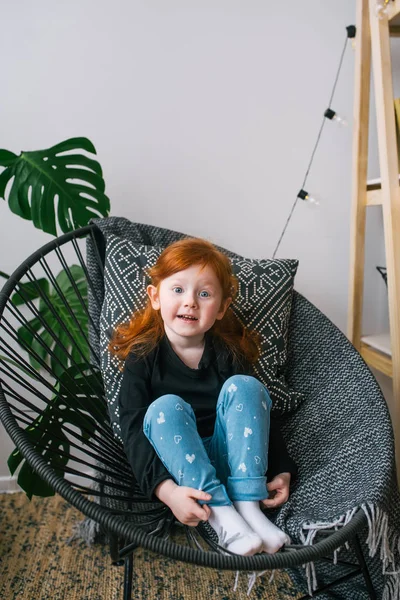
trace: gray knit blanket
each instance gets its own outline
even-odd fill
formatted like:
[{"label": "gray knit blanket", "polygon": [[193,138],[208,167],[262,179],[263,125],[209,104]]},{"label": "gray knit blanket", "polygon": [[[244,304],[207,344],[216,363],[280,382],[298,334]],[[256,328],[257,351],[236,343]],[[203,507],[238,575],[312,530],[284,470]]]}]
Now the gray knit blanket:
[{"label": "gray knit blanket", "polygon": [[[385,600],[400,600],[400,501],[395,472],[393,431],[386,403],[373,375],[359,354],[335,325],[314,306],[298,293],[294,292],[290,323],[286,379],[292,388],[303,393],[306,399],[294,413],[284,417],[282,429],[289,451],[299,468],[299,474],[288,501],[275,515],[275,523],[288,533],[294,543],[313,544],[322,530],[342,527],[348,523],[359,508],[367,515],[368,525],[361,540],[378,598]],[[102,251],[103,237],[110,233],[127,237],[137,243],[164,246],[184,236],[180,233],[148,225],[135,224],[123,219],[113,217],[94,221],[99,229],[96,245],[88,238],[87,259],[90,275],[99,298],[103,298],[103,277],[95,259],[95,252]],[[317,597],[323,599],[366,600],[368,595],[358,578],[341,585],[333,591]],[[308,564],[304,570],[310,592],[327,579],[332,572],[329,568]],[[89,298],[91,314],[95,324],[99,323],[100,311],[97,303]],[[351,551],[344,547],[335,553],[335,558],[353,559]],[[91,341],[95,349],[99,348],[99,331],[91,330]],[[300,569],[290,571],[294,579],[302,577]],[[256,581],[258,574],[253,574],[252,583]]]}]

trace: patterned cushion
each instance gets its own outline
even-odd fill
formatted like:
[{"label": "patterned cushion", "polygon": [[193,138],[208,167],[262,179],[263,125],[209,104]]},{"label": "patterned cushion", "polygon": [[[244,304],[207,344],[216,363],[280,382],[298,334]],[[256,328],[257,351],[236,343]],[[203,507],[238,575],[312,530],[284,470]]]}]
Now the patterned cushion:
[{"label": "patterned cushion", "polygon": [[[245,325],[261,334],[261,356],[255,367],[257,376],[267,387],[273,401],[273,413],[282,414],[295,410],[303,398],[302,394],[288,388],[283,376],[286,359],[287,336],[294,278],[299,263],[295,260],[284,259],[276,260],[255,260],[243,258],[231,258],[233,270],[239,282],[238,296],[231,308]],[[101,367],[115,435],[120,439],[119,413],[117,400],[122,380],[122,375],[117,359],[110,354],[107,347],[111,335],[116,325],[129,319],[133,312],[144,307],[147,297],[145,291],[148,282],[145,271],[155,263],[163,248],[136,244],[124,238],[109,234],[107,241],[104,280],[104,297],[100,325]]]},{"label": "patterned cushion", "polygon": [[287,341],[294,280],[298,265],[298,260],[286,259],[261,260],[242,258],[233,258],[232,263],[233,271],[239,282],[238,294],[232,306],[232,310],[246,326],[257,331],[261,337],[261,352],[260,357],[255,366],[256,375],[267,387],[273,402],[272,411],[275,415],[289,413],[296,409],[303,399],[303,394],[289,388],[285,381],[284,377],[287,355]]}]

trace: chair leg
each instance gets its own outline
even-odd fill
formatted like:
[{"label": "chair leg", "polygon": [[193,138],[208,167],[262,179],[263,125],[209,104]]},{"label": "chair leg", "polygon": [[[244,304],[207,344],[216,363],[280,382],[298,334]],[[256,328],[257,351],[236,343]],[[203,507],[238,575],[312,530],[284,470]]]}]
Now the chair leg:
[{"label": "chair leg", "polygon": [[125,564],[124,573],[124,600],[132,600],[132,592],[133,570],[133,552],[126,556],[124,560]]},{"label": "chair leg", "polygon": [[109,544],[110,554],[111,560],[114,565],[119,566],[123,564],[123,561],[120,560],[119,553],[119,540],[117,535],[111,534]]},{"label": "chair leg", "polygon": [[357,534],[352,541],[352,544],[358,560],[365,582],[369,596],[370,600],[377,600],[377,597],[373,587],[372,581],[369,572],[368,567],[365,560],[360,542]]}]

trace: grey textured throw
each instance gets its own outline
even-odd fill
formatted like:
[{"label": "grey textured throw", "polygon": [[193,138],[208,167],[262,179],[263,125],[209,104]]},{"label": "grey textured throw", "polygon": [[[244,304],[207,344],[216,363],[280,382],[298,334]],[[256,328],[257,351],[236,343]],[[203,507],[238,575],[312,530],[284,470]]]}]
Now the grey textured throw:
[{"label": "grey textured throw", "polygon": [[[301,295],[294,291],[289,332],[286,380],[291,387],[305,395],[305,400],[296,411],[285,417],[283,431],[290,453],[299,467],[299,474],[288,501],[276,514],[276,524],[288,532],[294,543],[312,544],[320,530],[343,527],[352,517],[357,509],[363,509],[367,516],[369,524],[362,542],[378,597],[383,600],[400,600],[400,504],[395,472],[393,433],[387,406],[376,380],[358,353],[335,325]],[[148,225],[133,224],[124,219],[110,218],[94,221],[104,234],[126,235],[138,243],[164,246],[186,235]],[[366,600],[368,596],[358,577],[342,585],[330,594],[326,593],[317,597],[356,600]],[[87,256],[89,272],[95,288],[102,298],[103,276],[94,259],[94,254],[101,243],[100,231],[98,245],[88,240]],[[325,580],[327,570],[310,564],[305,568],[310,589]],[[101,307],[90,297],[90,310],[95,323],[99,323]],[[91,331],[91,343],[99,350],[98,332]],[[349,550],[341,548],[338,557],[349,558]],[[297,570],[292,573],[295,578],[300,575]]]}]

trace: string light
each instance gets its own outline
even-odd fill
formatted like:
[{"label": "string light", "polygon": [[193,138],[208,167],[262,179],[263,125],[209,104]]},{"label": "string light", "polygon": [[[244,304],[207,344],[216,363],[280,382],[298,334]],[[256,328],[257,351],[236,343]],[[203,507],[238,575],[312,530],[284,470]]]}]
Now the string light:
[{"label": "string light", "polygon": [[308,206],[312,208],[318,208],[320,204],[319,200],[312,196],[306,191],[302,188],[298,193],[297,198],[299,198],[307,203],[307,207]]},{"label": "string light", "polygon": [[355,50],[356,45],[355,41],[356,35],[356,27],[353,25],[351,25],[346,27],[347,32],[347,36],[351,41],[351,45],[353,50]]},{"label": "string light", "polygon": [[346,27],[347,35],[348,38],[353,39],[356,37],[356,26],[354,25],[350,25]]},{"label": "string light", "polygon": [[339,115],[334,111],[332,109],[328,108],[329,109],[326,109],[324,113],[324,117],[329,118],[327,119],[333,120],[340,125],[345,126],[347,126],[347,122],[344,118]]},{"label": "string light", "polygon": [[[343,125],[346,123],[345,119],[337,115],[331,108],[331,106],[337,83],[341,69],[348,40],[351,39],[353,45],[356,34],[356,26],[352,25],[346,27],[346,40],[341,55],[337,72],[328,106],[328,107],[325,111],[322,122],[306,173],[301,187],[292,206],[288,217],[282,231],[272,256],[274,259],[278,250],[299,199],[304,201],[306,206],[310,208],[318,208],[320,203],[316,198],[312,196],[306,191],[305,186],[314,158],[317,148],[319,144],[322,132],[327,118],[330,119],[334,119]],[[390,0],[383,0],[381,1],[386,3]]]}]

